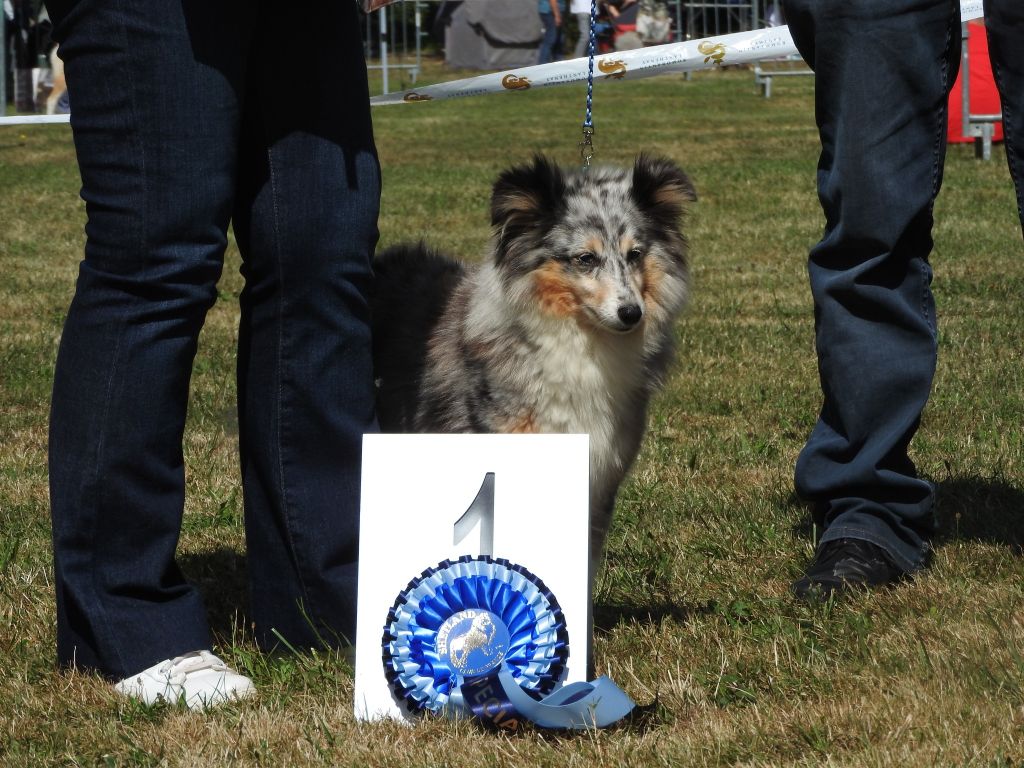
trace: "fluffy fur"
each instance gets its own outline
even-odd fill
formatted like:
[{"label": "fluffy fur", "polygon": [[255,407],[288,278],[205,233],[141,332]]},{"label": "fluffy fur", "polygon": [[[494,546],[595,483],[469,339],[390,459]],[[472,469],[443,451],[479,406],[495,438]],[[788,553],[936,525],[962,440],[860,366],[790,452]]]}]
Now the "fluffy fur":
[{"label": "fluffy fur", "polygon": [[422,245],[388,249],[375,260],[374,347],[380,421],[385,432],[590,433],[591,558],[595,564],[601,556],[619,487],[640,449],[650,396],[659,388],[673,355],[674,325],[688,298],[686,241],[680,227],[683,211],[696,197],[689,178],[671,161],[640,156],[631,169],[596,167],[587,172],[563,171],[539,155],[531,164],[506,170],[494,185],[491,203],[492,245],[483,264],[474,268],[434,253]]}]

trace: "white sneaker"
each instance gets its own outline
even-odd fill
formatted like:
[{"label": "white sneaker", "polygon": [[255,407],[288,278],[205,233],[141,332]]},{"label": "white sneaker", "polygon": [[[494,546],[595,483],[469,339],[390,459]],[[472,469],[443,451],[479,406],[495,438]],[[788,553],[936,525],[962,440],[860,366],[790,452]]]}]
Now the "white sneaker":
[{"label": "white sneaker", "polygon": [[236,672],[210,651],[199,650],[166,660],[116,683],[113,688],[119,693],[149,705],[164,702],[175,704],[181,703],[193,710],[202,710],[228,701],[246,698],[255,694],[255,687],[249,678]]}]

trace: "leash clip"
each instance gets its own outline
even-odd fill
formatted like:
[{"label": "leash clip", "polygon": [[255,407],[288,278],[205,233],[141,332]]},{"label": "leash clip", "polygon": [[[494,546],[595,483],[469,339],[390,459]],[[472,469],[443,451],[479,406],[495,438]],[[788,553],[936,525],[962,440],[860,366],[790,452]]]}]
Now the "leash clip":
[{"label": "leash clip", "polygon": [[592,125],[584,124],[582,128],[583,139],[580,143],[580,153],[583,163],[583,171],[589,169],[591,160],[595,153],[595,149],[592,140],[594,129]]}]

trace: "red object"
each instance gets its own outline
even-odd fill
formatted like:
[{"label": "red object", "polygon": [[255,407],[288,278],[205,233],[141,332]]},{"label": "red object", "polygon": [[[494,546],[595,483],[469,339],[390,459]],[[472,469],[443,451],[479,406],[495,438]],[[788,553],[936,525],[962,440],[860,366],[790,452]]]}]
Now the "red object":
[{"label": "red object", "polygon": [[[968,53],[970,113],[973,115],[1001,113],[1001,105],[997,89],[995,84],[988,52],[988,41],[984,23],[980,21],[970,21],[968,25],[969,36],[966,42]],[[974,142],[973,137],[965,137],[962,130],[963,114],[963,104],[961,96],[961,85],[963,72],[960,71],[949,98],[948,141],[952,143]],[[1002,121],[994,124],[994,140],[1000,142],[1003,138]]]}]

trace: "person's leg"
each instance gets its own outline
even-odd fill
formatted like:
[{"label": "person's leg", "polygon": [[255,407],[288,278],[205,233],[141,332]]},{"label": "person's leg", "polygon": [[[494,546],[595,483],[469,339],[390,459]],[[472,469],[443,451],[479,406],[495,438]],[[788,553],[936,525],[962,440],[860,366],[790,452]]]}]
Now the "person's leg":
[{"label": "person's leg", "polygon": [[565,15],[563,14],[562,19],[562,23],[555,26],[554,33],[554,41],[552,47],[552,54],[551,61],[553,62],[561,60],[563,53],[564,33]]},{"label": "person's leg", "polygon": [[542,38],[538,53],[538,63],[543,64],[553,62],[554,52],[554,48],[557,38],[559,28],[555,23],[553,13],[540,13],[540,18],[544,29]]},{"label": "person's leg", "polygon": [[[224,3],[187,3],[188,19],[181,4],[136,0],[53,2],[67,79],[76,96],[72,123],[87,212],[85,256],[62,336],[55,373],[50,432],[50,467],[59,662],[121,679],[166,658],[211,645],[204,609],[196,590],[186,582],[173,559],[183,510],[184,484],[182,441],[192,361],[204,315],[215,298],[232,198],[238,71],[230,63],[242,60],[245,21],[222,13]],[[197,42],[192,24],[206,36],[227,66],[223,72],[196,61]]]},{"label": "person's leg", "polygon": [[590,24],[591,19],[590,14],[575,14],[578,27],[579,35],[574,52],[574,57],[579,58],[587,55],[589,50]]},{"label": "person's leg", "polygon": [[827,222],[823,239],[810,251],[809,274],[815,309],[816,340],[824,402],[818,421],[796,464],[795,478],[798,495],[814,504],[825,525],[821,543],[842,539],[864,540],[882,548],[900,570],[908,573],[925,565],[933,522],[933,487],[917,475],[907,450],[929,395],[936,362],[936,319],[930,284],[932,204],[940,186],[944,159],[947,93],[955,77],[959,53],[959,9],[956,0],[787,0],[786,17],[799,50],[816,73],[816,113],[822,145],[818,169],[818,191]]},{"label": "person's leg", "polygon": [[238,367],[241,453],[253,619],[261,646],[273,647],[279,634],[297,648],[354,641],[361,443],[364,432],[376,431],[367,291],[372,277],[370,263],[377,236],[380,181],[369,111],[369,97],[355,4],[305,1],[295,10],[313,23],[296,28],[282,27],[276,9],[268,7],[259,17],[245,106],[239,192],[234,224],[244,263]]},{"label": "person's leg", "polygon": [[1009,170],[1015,186],[1018,206],[1018,212],[1024,231],[1024,54],[1024,4],[1018,0],[984,0],[985,18],[994,75],[1001,96],[1003,124]]}]

